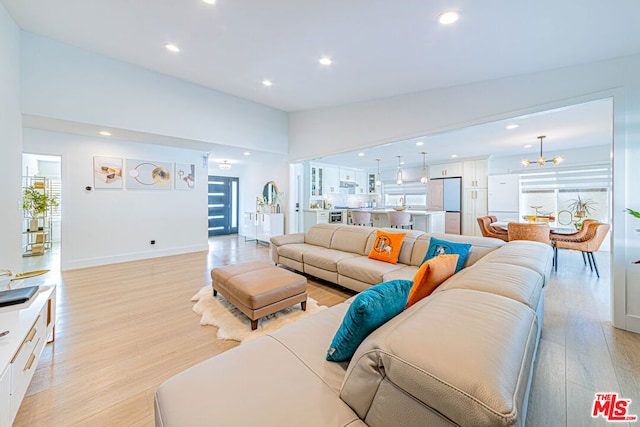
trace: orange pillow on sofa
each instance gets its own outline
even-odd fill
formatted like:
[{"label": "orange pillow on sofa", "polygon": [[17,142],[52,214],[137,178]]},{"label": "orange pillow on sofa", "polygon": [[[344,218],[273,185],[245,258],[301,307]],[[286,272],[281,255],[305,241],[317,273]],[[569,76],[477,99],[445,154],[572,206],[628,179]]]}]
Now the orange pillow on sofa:
[{"label": "orange pillow on sofa", "polygon": [[388,262],[396,265],[400,252],[403,240],[406,234],[407,233],[392,233],[381,230],[377,230],[374,244],[367,258]]},{"label": "orange pillow on sofa", "polygon": [[454,274],[459,256],[456,254],[445,254],[430,259],[422,264],[413,279],[414,283],[410,291],[406,307],[407,308],[429,295],[442,283]]}]

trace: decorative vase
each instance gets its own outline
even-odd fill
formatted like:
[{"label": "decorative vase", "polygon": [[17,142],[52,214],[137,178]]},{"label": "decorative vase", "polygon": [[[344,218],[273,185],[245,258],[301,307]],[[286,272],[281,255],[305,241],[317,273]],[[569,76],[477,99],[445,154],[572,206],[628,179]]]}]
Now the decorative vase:
[{"label": "decorative vase", "polygon": [[33,218],[30,220],[29,227],[29,231],[38,231],[39,226],[39,222],[37,218]]}]

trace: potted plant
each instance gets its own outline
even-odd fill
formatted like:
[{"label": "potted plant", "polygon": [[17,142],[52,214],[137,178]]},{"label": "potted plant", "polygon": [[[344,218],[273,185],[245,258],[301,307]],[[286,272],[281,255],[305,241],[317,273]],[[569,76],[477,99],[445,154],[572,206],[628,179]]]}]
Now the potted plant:
[{"label": "potted plant", "polygon": [[38,222],[38,217],[44,214],[49,209],[59,205],[55,196],[51,196],[47,192],[32,185],[26,188],[25,187],[23,194],[22,207],[27,217],[31,218],[29,231],[38,231],[39,227]]},{"label": "potted plant", "polygon": [[576,218],[578,218],[579,222],[583,222],[581,220],[591,215],[595,210],[594,206],[598,203],[590,199],[582,199],[578,193],[577,198],[569,200],[567,208],[572,214]]}]

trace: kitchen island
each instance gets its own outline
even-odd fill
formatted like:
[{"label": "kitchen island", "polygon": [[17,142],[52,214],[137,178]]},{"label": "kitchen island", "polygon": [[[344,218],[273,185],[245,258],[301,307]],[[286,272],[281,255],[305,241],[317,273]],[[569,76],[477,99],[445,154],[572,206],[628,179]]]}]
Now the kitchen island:
[{"label": "kitchen island", "polygon": [[[412,220],[414,222],[413,229],[433,233],[445,233],[445,211],[421,210],[408,209],[403,212],[407,212],[411,214]],[[393,211],[393,209],[377,208],[363,208],[359,209],[351,209],[369,212],[370,211],[374,227],[389,227],[389,221],[387,215],[387,211]]]}]

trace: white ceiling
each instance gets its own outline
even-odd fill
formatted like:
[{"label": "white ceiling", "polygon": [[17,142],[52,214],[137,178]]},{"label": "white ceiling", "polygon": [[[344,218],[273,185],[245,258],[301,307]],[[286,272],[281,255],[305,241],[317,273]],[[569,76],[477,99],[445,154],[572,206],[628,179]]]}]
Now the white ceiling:
[{"label": "white ceiling", "polygon": [[[277,0],[270,1],[219,0],[212,6],[198,0],[55,0],[1,0],[20,28],[75,46],[286,111],[307,110],[574,65],[640,52],[640,0],[529,1],[405,0],[394,2],[376,0],[324,1]],[[545,153],[575,147],[611,143],[611,103],[589,103],[579,107],[519,118],[520,128],[505,132],[504,121],[426,137],[424,147],[415,147],[415,140],[365,150],[364,159],[351,155],[332,156],[323,160],[368,169],[378,157],[395,163],[398,153],[410,164],[421,164],[420,151],[428,151],[427,163],[448,161],[453,153],[463,157],[520,154],[535,158],[538,148],[536,136],[546,134]],[[215,152],[237,163],[245,163],[241,149],[166,137],[161,143]],[[99,127],[68,122],[48,123],[46,118],[25,117],[25,126],[95,136]],[[437,24],[438,13],[452,9],[461,11],[461,19],[450,27]],[[158,136],[119,131],[113,138],[158,143]],[[170,41],[182,48],[179,54],[170,53],[162,45]],[[320,56],[329,55],[335,62],[328,68],[317,63]],[[267,77],[274,85],[267,89],[260,82]],[[534,144],[530,150],[522,148],[527,143]]]}]

